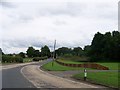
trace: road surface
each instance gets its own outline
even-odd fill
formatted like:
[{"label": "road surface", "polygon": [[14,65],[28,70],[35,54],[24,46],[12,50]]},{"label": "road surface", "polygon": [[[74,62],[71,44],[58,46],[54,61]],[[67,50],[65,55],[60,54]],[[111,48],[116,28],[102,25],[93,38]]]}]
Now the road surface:
[{"label": "road surface", "polygon": [[52,60],[47,60],[49,61],[39,62],[40,63],[36,62],[27,63],[17,64],[13,64],[0,66],[0,76],[2,72],[2,88],[36,88],[36,85],[35,87],[33,83],[32,83],[27,79],[25,78],[27,77],[23,77],[25,76],[21,73],[21,69],[26,66],[32,65],[36,65],[39,66]]},{"label": "road surface", "polygon": [[26,66],[23,64],[18,65],[14,64],[16,65],[7,65],[3,66],[2,71],[2,88],[35,88],[35,86],[31,83],[22,75],[20,71],[22,67]]},{"label": "road surface", "polygon": [[41,70],[40,67],[42,65],[52,60],[49,60],[51,59],[47,60],[46,60],[42,62],[36,63],[20,64],[15,65],[13,66],[14,65],[9,65],[3,66],[2,75],[3,76],[2,79],[3,79],[2,82],[2,87],[5,88],[103,88],[103,86],[102,86],[91,84],[80,82],[74,81],[64,78],[53,75]]}]

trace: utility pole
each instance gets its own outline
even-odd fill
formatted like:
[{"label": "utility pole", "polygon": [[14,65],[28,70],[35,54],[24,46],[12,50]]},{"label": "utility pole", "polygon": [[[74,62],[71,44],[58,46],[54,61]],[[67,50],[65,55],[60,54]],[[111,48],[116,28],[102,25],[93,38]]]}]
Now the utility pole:
[{"label": "utility pole", "polygon": [[55,39],[54,46],[53,57],[52,67],[54,65],[55,57],[55,49],[56,45],[56,41]]}]

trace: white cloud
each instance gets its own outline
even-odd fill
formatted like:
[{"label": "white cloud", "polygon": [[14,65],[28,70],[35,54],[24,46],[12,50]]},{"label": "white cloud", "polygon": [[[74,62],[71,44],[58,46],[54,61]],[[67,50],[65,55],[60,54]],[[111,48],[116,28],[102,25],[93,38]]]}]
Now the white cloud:
[{"label": "white cloud", "polygon": [[32,45],[36,47],[36,48],[40,48],[42,45],[47,44],[51,47],[53,44],[55,38],[57,41],[57,47],[64,46],[74,47],[75,46],[79,46],[83,47],[85,45],[90,44],[94,35],[97,31],[104,33],[107,31],[110,31],[117,30],[118,25],[117,24],[117,13],[118,15],[117,8],[118,10],[117,4],[117,0],[116,1],[110,0],[112,1],[104,0],[107,2],[101,2],[98,0],[101,3],[95,2],[90,2],[92,3],[86,2],[79,2],[79,3],[75,1],[64,2],[54,2],[48,3],[42,2],[36,3],[35,1],[31,3],[32,2],[17,2],[13,1],[6,4],[1,8],[2,12],[2,14],[0,20],[2,20],[1,25],[2,23],[2,32],[3,48],[6,53],[11,53],[16,52],[25,51],[28,46]]}]

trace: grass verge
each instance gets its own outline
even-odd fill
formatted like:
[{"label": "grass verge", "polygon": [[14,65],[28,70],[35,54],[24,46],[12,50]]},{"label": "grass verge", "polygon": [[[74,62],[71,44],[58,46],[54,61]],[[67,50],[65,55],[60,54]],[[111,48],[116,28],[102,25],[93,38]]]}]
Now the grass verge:
[{"label": "grass verge", "polygon": [[[87,80],[91,82],[103,85],[109,86],[114,88],[118,88],[119,86],[120,81],[118,79],[118,72],[89,72],[87,75]],[[84,77],[84,73],[80,73],[75,75],[74,74],[73,78],[78,79],[83,79]],[[119,72],[119,74],[120,74],[120,73]]]},{"label": "grass verge", "polygon": [[[119,68],[118,69],[119,63],[117,62],[94,62],[94,63],[102,65],[107,67],[111,70],[118,70]],[[87,62],[79,62],[71,60],[61,59],[57,59],[61,62],[72,64],[82,64]]]},{"label": "grass verge", "polygon": [[[43,65],[42,68],[46,70],[53,71],[61,71],[74,70],[84,70],[84,68],[76,67],[71,67],[63,66],[55,62],[54,63],[52,67],[52,62],[50,62],[48,63]],[[88,70],[90,69],[89,67]]]},{"label": "grass verge", "polygon": [[119,69],[118,66],[119,63],[112,62],[108,63],[110,62],[107,63],[103,62],[99,63],[96,63],[107,67],[109,67],[110,70],[118,70]]}]

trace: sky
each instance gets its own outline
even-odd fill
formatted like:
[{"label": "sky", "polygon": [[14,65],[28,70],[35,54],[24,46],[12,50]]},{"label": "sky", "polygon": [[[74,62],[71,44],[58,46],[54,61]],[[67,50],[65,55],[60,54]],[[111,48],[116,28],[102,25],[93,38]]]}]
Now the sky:
[{"label": "sky", "polygon": [[102,33],[108,32],[112,32],[114,30],[118,30],[118,1],[120,0],[0,0],[0,42],[1,40],[0,46],[2,49],[4,53],[13,53],[26,52],[26,51],[29,46],[33,46],[36,49],[40,49],[42,46],[47,45],[50,47],[51,51],[53,50],[54,40],[56,40],[57,41],[56,48],[63,47],[68,47],[72,48],[75,47],[79,47],[77,46],[84,48],[85,45],[90,45],[94,36],[94,34],[98,32],[98,31]]}]

